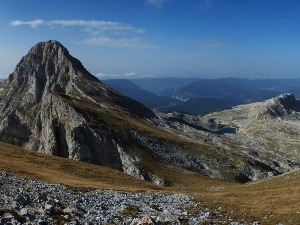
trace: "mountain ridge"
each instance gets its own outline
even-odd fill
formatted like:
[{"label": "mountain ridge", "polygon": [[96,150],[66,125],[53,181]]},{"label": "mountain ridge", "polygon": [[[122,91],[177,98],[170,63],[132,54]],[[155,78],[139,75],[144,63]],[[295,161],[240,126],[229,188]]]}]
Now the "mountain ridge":
[{"label": "mountain ridge", "polygon": [[[172,78],[145,78],[124,80],[123,84],[120,84],[120,80],[116,79],[110,79],[102,81],[116,90],[140,102],[157,110],[166,112],[175,111],[189,113],[206,113],[230,108],[242,104],[248,104],[263,101],[277,96],[284,93],[294,93],[295,97],[299,99],[300,79],[261,79],[229,78],[207,79],[199,78]],[[141,92],[141,88],[157,95],[149,100],[149,93]],[[138,86],[130,85],[126,87],[126,81],[132,82]]]},{"label": "mountain ridge", "polygon": [[[183,174],[190,173],[198,173],[209,177],[244,182],[280,174],[297,167],[297,163],[293,163],[289,166],[279,165],[284,159],[276,158],[272,161],[268,160],[266,154],[259,157],[243,153],[250,150],[254,145],[243,146],[242,140],[235,141],[234,137],[229,135],[219,135],[216,131],[227,125],[204,116],[173,113],[163,113],[157,112],[133,100],[106,86],[87,71],[78,60],[70,56],[68,51],[57,41],[40,42],[31,49],[27,55],[23,57],[13,73],[0,86],[0,140],[29,149],[40,152],[113,168],[119,170],[135,177],[161,185],[177,185],[168,180],[168,174],[176,171]],[[241,153],[240,148],[246,149]]]},{"label": "mountain ridge", "polygon": [[296,99],[294,95],[290,93],[285,93],[275,98],[269,99],[262,103],[265,108],[258,111],[256,116],[259,117],[263,117],[263,116],[267,117],[276,118],[280,117],[281,118],[285,116],[296,116],[294,117],[298,119],[300,118],[296,111],[300,112],[300,102],[296,100]]},{"label": "mountain ridge", "polygon": [[298,138],[300,131],[300,109],[299,107],[300,101],[296,100],[294,94],[284,94],[277,97],[261,102],[237,106],[231,109],[217,112],[210,113],[204,116],[207,119],[212,119],[218,124],[225,124],[231,126],[236,127],[238,131],[234,138],[227,136],[229,142],[237,145],[246,147],[254,151],[244,151],[244,155],[251,155],[255,158],[261,158],[265,162],[269,161],[270,162],[283,173],[299,168],[299,154],[298,150],[300,146],[298,142]]}]

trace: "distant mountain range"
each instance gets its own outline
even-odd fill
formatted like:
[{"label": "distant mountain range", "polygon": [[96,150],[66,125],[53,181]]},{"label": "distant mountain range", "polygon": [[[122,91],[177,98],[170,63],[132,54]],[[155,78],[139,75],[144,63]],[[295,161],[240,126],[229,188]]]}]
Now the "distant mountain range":
[{"label": "distant mountain range", "polygon": [[114,79],[112,80],[103,80],[103,84],[104,83],[114,89],[138,101],[143,103],[148,106],[153,107],[162,107],[172,102],[177,103],[181,102],[180,101],[171,97],[167,96],[160,96],[156,94],[146,90],[141,87],[133,82],[129,80],[123,79]]},{"label": "distant mountain range", "polygon": [[103,80],[104,83],[116,90],[146,105],[162,111],[175,111],[191,113],[204,113],[229,108],[238,105],[262,101],[279,95],[288,92],[294,94],[298,100],[300,97],[300,79],[274,79],[264,80],[260,79],[254,80],[238,78],[205,79],[197,78],[143,78],[141,79],[133,79],[129,80],[121,79],[117,79]]}]

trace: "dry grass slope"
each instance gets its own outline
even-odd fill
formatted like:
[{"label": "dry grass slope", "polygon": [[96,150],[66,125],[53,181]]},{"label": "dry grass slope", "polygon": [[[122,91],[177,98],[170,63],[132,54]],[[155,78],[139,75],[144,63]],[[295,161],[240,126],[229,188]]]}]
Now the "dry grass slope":
[{"label": "dry grass slope", "polygon": [[226,221],[225,214],[229,214],[238,221],[261,221],[261,224],[275,224],[279,222],[286,224],[300,224],[300,173],[296,171],[282,176],[272,178],[267,180],[255,182],[248,184],[240,184],[212,179],[196,174],[182,174],[167,170],[162,169],[161,173],[165,173],[175,186],[166,188],[160,187],[147,182],[141,181],[115,170],[103,167],[42,154],[36,152],[24,150],[20,148],[4,143],[0,143],[0,168],[18,176],[48,182],[65,184],[71,188],[90,189],[98,188],[131,191],[159,191],[171,193],[190,193],[201,196],[200,200],[203,207],[208,207],[212,209],[221,207],[220,211],[224,211],[224,220]]},{"label": "dry grass slope", "polygon": [[152,189],[154,190],[161,189],[160,187],[147,182],[141,181],[123,173],[109,168],[71,160],[64,158],[46,155],[32,151],[25,150],[2,142],[0,144],[0,168],[21,177],[39,180],[51,183],[62,183],[72,188],[95,189],[93,188],[113,189],[131,191],[140,191]]}]

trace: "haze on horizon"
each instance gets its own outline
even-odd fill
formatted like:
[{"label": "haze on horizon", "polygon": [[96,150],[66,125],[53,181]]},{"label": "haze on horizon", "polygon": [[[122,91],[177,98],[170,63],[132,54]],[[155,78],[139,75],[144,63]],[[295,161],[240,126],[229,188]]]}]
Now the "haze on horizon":
[{"label": "haze on horizon", "polygon": [[185,0],[101,0],[46,1],[28,0],[24,1],[16,0],[1,0],[0,5],[0,26],[1,30],[0,43],[0,79],[10,74],[23,55],[27,53],[32,46],[41,41],[57,40],[67,47],[72,55],[78,58],[89,71],[100,78],[176,77],[193,77],[214,78],[219,77],[270,78],[300,78],[300,31],[299,27],[300,15],[300,1],[294,0],[285,1],[281,0]]}]

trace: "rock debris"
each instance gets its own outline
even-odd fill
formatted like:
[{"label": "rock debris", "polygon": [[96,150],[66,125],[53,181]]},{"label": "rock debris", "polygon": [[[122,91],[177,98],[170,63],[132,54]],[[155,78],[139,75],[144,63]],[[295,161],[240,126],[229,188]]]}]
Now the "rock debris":
[{"label": "rock debris", "polygon": [[[100,189],[88,191],[76,190],[70,190],[65,186],[57,184],[49,184],[27,179],[20,178],[0,172],[0,224],[87,224],[118,224],[130,225],[141,224],[147,220],[149,224],[183,224],[196,225],[209,220],[212,224],[220,224],[224,222],[220,218],[220,212],[201,207],[198,199],[197,204],[195,199],[192,195],[182,194],[166,194],[151,192],[139,193],[135,193],[111,190],[100,190]],[[240,224],[232,221],[227,224],[233,224],[238,225]]]}]

